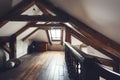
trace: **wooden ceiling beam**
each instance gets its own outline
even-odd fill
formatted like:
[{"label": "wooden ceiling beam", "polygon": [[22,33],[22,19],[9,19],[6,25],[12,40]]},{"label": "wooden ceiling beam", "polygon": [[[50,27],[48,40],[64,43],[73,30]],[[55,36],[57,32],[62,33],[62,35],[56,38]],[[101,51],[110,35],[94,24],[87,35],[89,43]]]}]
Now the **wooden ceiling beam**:
[{"label": "wooden ceiling beam", "polygon": [[[35,1],[33,0],[25,0],[23,1],[16,6],[10,11],[6,14],[5,13],[5,17],[4,15],[0,20],[0,28],[8,22],[8,20],[6,20],[13,16],[19,15],[28,9],[35,4]],[[7,16],[6,17],[6,15],[7,15]]]},{"label": "wooden ceiling beam", "polygon": [[35,2],[38,7],[44,14],[45,15],[49,16],[50,14],[47,10],[45,6],[39,2],[40,1],[35,0]]},{"label": "wooden ceiling beam", "polygon": [[74,20],[72,20],[71,23],[73,23],[74,28],[76,29],[85,36],[91,40],[95,43],[97,43],[95,44],[101,47],[101,49],[103,49],[110,53],[110,54],[117,55],[120,57],[120,52],[119,48],[120,50],[120,45],[117,43],[108,38],[103,35],[92,29],[86,25],[82,23],[78,22]]},{"label": "wooden ceiling beam", "polygon": [[29,34],[25,37],[22,39],[24,41],[33,34],[40,29],[38,28],[36,29]]},{"label": "wooden ceiling beam", "polygon": [[64,25],[60,24],[30,24],[25,26],[30,28],[31,27],[38,27],[40,29],[46,29],[44,30],[53,29],[64,29],[66,27]]},{"label": "wooden ceiling beam", "polygon": [[4,42],[8,42],[9,40],[9,36],[0,36],[0,43]]},{"label": "wooden ceiling beam", "polygon": [[44,27],[39,27],[39,29],[47,30],[54,29],[65,29],[62,27],[52,27],[42,26]]},{"label": "wooden ceiling beam", "polygon": [[42,26],[49,27],[64,27],[62,25],[58,23],[59,24],[32,24],[27,26],[30,27],[44,27]]},{"label": "wooden ceiling beam", "polygon": [[110,53],[103,49],[94,42],[88,38],[84,36],[81,34],[80,34],[74,30],[66,26],[67,30],[69,30],[71,35],[73,36],[87,45],[89,45],[102,53],[109,57],[118,62],[120,62],[119,57],[119,56],[114,54],[110,54]]},{"label": "wooden ceiling beam", "polygon": [[89,27],[91,26],[89,26],[73,17],[67,13],[57,7],[56,8],[53,4],[46,0],[42,1],[44,0],[40,1],[42,0],[39,1],[48,7],[47,8],[53,11],[58,15],[62,16],[63,15],[69,18],[69,22],[72,23],[74,28],[76,29],[85,36],[91,40],[98,45],[99,45],[100,48],[106,50],[108,52],[110,53],[108,54],[119,55],[120,58],[120,44],[119,44],[112,40],[106,37],[100,33],[96,31],[91,28]]},{"label": "wooden ceiling beam", "polygon": [[26,23],[28,24],[26,25],[18,31],[12,35],[16,35],[16,38],[18,36],[29,28],[31,28],[28,26],[35,25],[36,22],[28,22],[30,23]]},{"label": "wooden ceiling beam", "polygon": [[5,20],[12,21],[39,21],[52,22],[52,21],[57,22],[66,22],[70,19],[67,18],[55,16],[40,16],[42,15],[38,16],[40,15],[36,16],[31,16],[25,15],[22,15],[18,16],[13,16],[8,19]]},{"label": "wooden ceiling beam", "polygon": [[58,16],[65,17],[69,17],[68,14],[67,14],[63,11],[61,9],[57,8],[51,3],[47,0],[35,0],[37,1],[44,5],[44,7],[56,14]]}]

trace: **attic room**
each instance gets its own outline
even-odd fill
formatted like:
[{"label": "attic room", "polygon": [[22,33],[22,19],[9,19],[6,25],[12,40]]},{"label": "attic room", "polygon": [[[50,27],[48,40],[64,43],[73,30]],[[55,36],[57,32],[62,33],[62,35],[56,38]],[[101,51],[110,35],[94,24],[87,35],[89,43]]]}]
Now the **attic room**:
[{"label": "attic room", "polygon": [[119,24],[120,18],[120,0],[105,0],[107,1],[101,0],[63,0],[0,0],[0,80],[120,80],[120,35],[118,34],[120,29],[120,22]]}]

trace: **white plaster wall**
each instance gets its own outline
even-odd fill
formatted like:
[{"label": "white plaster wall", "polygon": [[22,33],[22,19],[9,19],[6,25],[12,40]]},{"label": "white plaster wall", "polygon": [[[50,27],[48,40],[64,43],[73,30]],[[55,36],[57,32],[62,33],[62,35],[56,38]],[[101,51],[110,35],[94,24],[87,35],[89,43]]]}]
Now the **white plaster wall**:
[{"label": "white plaster wall", "polygon": [[24,41],[24,42],[21,40],[17,40],[16,45],[17,46],[16,53],[17,58],[18,58],[26,54],[27,54],[28,44],[29,46],[29,41]]},{"label": "white plaster wall", "polygon": [[21,22],[17,21],[19,22],[15,21],[9,21],[9,22],[5,24],[1,29],[0,27],[0,36],[10,36],[18,31],[28,23],[26,22]]}]

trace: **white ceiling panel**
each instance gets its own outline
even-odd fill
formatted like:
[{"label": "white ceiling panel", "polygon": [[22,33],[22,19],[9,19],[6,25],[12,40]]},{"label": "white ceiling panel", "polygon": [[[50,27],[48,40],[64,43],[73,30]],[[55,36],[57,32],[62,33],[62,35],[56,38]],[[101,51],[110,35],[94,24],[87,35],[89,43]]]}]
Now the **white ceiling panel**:
[{"label": "white ceiling panel", "polygon": [[120,0],[68,0],[70,1],[66,0],[50,0],[52,3],[58,7],[59,7],[65,11],[79,20],[80,20],[88,25],[95,30],[99,32],[113,40],[119,43],[120,43],[120,34],[119,36],[120,28],[120,21],[119,23],[120,19]]},{"label": "white ceiling panel", "polygon": [[31,40],[41,41],[48,42],[47,34],[46,34],[45,30],[39,29],[41,30],[39,30],[29,37],[28,39]]},{"label": "white ceiling panel", "polygon": [[35,5],[33,5],[33,6],[29,8],[29,9],[22,13],[22,15],[30,15],[28,16],[37,15],[42,15],[44,13],[42,12],[41,12],[39,8]]},{"label": "white ceiling panel", "polygon": [[10,21],[1,28],[0,29],[0,36],[10,36],[16,32],[27,24],[27,22],[20,22]]},{"label": "white ceiling panel", "polygon": [[36,29],[38,29],[36,27],[34,28],[30,28],[25,31],[18,36],[17,39],[20,40],[27,36],[28,35]]}]

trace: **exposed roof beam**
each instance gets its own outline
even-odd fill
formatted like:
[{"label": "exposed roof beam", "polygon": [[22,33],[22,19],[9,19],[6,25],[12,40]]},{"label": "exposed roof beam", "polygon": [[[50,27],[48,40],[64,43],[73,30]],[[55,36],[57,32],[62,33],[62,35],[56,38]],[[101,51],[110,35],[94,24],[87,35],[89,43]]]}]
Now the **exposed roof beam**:
[{"label": "exposed roof beam", "polygon": [[[53,29],[64,29],[65,28],[63,24],[30,24],[26,25],[26,28],[33,27],[38,27],[40,29],[46,29],[44,30]],[[23,30],[24,30],[24,29],[23,28]]]},{"label": "exposed roof beam", "polygon": [[25,26],[22,28],[14,34],[13,35],[19,36],[19,35],[29,28],[30,27]]},{"label": "exposed roof beam", "polygon": [[51,15],[49,13],[43,4],[42,5],[39,1],[35,0],[36,5],[38,6],[40,10],[45,14],[43,15],[48,15],[46,16]]},{"label": "exposed roof beam", "polygon": [[49,10],[56,14],[58,16],[65,17],[69,17],[68,14],[61,10],[62,9],[57,8],[51,3],[47,0],[35,0],[38,1],[42,4]]},{"label": "exposed roof beam", "polygon": [[47,35],[48,40],[50,44],[51,46],[52,44],[52,43],[50,39],[50,37],[48,31],[49,30],[45,30]]},{"label": "exposed roof beam", "polygon": [[101,47],[94,42],[88,38],[80,34],[74,30],[68,27],[66,27],[68,31],[69,29],[70,33],[70,34],[79,40],[86,44],[91,46],[97,50],[108,56],[116,61],[120,61],[119,58],[119,56],[114,54],[110,54],[110,53],[103,49],[101,49]]},{"label": "exposed roof beam", "polygon": [[43,27],[39,27],[39,29],[47,30],[54,29],[65,29],[62,27],[53,27],[41,26]]},{"label": "exposed roof beam", "polygon": [[7,36],[0,36],[0,42],[8,42],[9,41],[9,37]]},{"label": "exposed roof beam", "polygon": [[85,36],[90,40],[93,40],[91,41],[97,44],[95,45],[97,45],[102,49],[103,49],[111,54],[116,55],[118,55],[120,58],[120,52],[119,48],[120,50],[120,45],[113,41],[101,34],[94,30],[90,28],[86,25],[79,22],[79,23],[74,20],[71,22],[76,25],[74,27]]},{"label": "exposed roof beam", "polygon": [[5,20],[1,22],[0,23],[0,28],[4,26],[2,25],[5,25],[8,21],[9,20]]},{"label": "exposed roof beam", "polygon": [[29,34],[25,37],[22,39],[24,41],[33,34],[40,29],[38,28],[36,29]]},{"label": "exposed roof beam", "polygon": [[35,16],[22,15],[18,16],[13,16],[8,19],[5,20],[12,21],[40,21],[53,22],[51,21],[58,22],[66,22],[70,19],[64,17],[52,16],[40,16],[42,15]]},{"label": "exposed roof beam", "polygon": [[47,8],[53,11],[57,14],[61,16],[63,15],[67,17],[69,17],[69,21],[75,25],[74,27],[85,36],[87,37],[95,43],[101,47],[99,48],[106,50],[108,52],[110,53],[108,54],[119,55],[120,58],[120,52],[119,48],[120,50],[120,45],[117,43],[108,38],[94,30],[87,25],[71,16],[62,10],[56,7],[52,4],[49,2],[45,0],[46,1],[41,0],[43,1],[39,0],[42,1],[40,2],[47,6]]},{"label": "exposed roof beam", "polygon": [[14,35],[18,36],[22,33],[29,28],[30,25],[35,25],[36,22],[30,22],[22,28],[20,30],[13,34]]},{"label": "exposed roof beam", "polygon": [[56,24],[32,24],[27,26],[30,27],[44,27],[42,26],[49,27],[63,27],[62,24],[58,24],[60,23]]},{"label": "exposed roof beam", "polygon": [[[20,15],[22,13],[35,4],[34,0],[25,0],[23,1],[12,9],[11,11],[6,14],[5,13],[5,17],[4,15],[0,20],[0,28],[8,22],[8,20],[5,20],[11,17],[12,16]],[[6,15],[7,15],[7,16],[6,17]]]}]

